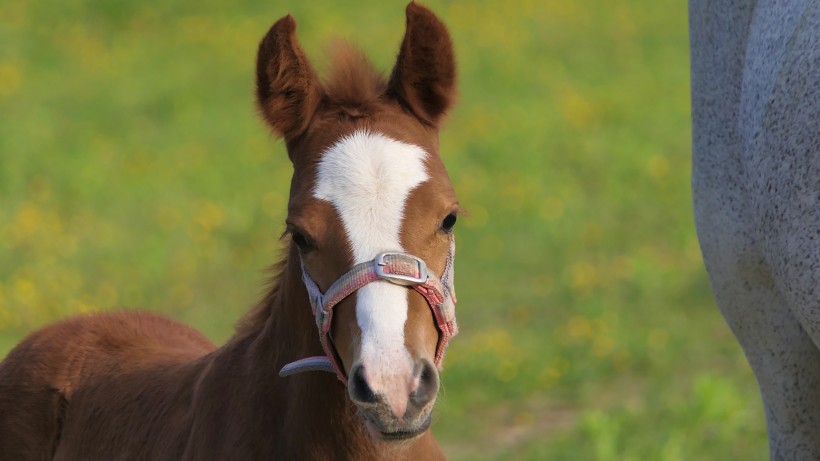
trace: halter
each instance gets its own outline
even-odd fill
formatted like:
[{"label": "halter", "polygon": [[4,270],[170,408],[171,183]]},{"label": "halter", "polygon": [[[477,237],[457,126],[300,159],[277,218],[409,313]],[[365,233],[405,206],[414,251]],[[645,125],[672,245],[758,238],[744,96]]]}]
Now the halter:
[{"label": "halter", "polygon": [[398,252],[388,252],[380,253],[372,260],[357,264],[333,283],[326,292],[322,293],[302,262],[303,281],[307,289],[312,311],[319,331],[320,341],[326,356],[307,357],[285,365],[278,374],[282,377],[308,371],[322,371],[335,372],[339,380],[346,385],[347,380],[338,355],[332,343],[330,336],[334,306],[361,288],[373,282],[384,281],[414,289],[424,297],[431,309],[439,334],[435,357],[435,365],[439,370],[448,341],[458,333],[455,315],[456,297],[453,284],[454,270],[455,239],[451,237],[445,268],[440,279],[429,270],[422,259],[409,254]]}]

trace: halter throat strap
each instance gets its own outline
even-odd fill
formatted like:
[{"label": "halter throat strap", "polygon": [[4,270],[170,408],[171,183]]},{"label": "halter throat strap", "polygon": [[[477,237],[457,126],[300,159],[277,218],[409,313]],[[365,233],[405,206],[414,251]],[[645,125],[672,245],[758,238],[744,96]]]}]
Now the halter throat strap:
[{"label": "halter throat strap", "polygon": [[458,333],[455,315],[456,297],[453,284],[454,274],[453,266],[455,251],[455,239],[451,237],[447,259],[441,279],[432,273],[422,259],[409,254],[398,252],[390,252],[380,253],[372,260],[357,264],[338,279],[323,294],[302,262],[302,275],[318,330],[321,344],[326,356],[307,357],[285,365],[278,374],[283,377],[306,371],[324,371],[335,372],[338,378],[346,385],[347,381],[341,362],[330,337],[330,332],[334,307],[357,290],[373,282],[384,281],[412,288],[424,297],[432,311],[434,320],[439,332],[439,337],[434,362],[439,369],[449,340]]}]

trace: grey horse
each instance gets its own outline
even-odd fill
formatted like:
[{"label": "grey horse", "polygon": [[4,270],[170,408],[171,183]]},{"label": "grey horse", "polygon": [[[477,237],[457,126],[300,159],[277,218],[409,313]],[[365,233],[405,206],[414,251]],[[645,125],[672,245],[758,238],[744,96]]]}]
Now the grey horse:
[{"label": "grey horse", "polygon": [[742,347],[757,378],[765,411],[772,460],[820,460],[820,1],[689,0],[690,20],[693,140],[692,188],[698,238],[717,303]]}]

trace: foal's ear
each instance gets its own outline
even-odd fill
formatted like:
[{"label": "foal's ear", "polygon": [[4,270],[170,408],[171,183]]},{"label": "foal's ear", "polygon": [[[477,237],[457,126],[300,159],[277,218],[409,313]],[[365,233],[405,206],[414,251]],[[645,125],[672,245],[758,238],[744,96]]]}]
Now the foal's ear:
[{"label": "foal's ear", "polygon": [[316,74],[298,42],[295,31],[296,23],[293,17],[289,15],[280,19],[274,24],[260,43],[257,57],[256,80],[257,103],[263,116],[277,134],[289,140],[301,135],[305,130],[320,102],[322,91]]},{"label": "foal's ear", "polygon": [[456,77],[455,60],[450,36],[445,26],[431,11],[412,1],[406,8],[406,31],[395,66],[389,81],[387,94],[403,103],[419,118],[426,123],[437,126],[455,99],[456,88]]}]

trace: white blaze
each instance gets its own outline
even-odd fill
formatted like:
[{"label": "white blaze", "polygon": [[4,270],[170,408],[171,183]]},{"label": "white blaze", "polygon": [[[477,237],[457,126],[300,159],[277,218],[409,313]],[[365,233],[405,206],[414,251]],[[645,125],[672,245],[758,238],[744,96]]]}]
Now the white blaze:
[{"label": "white blaze", "polygon": [[[331,202],[340,215],[351,246],[355,264],[373,259],[377,253],[387,251],[404,251],[400,241],[400,234],[406,200],[411,190],[428,179],[424,163],[427,153],[419,147],[392,139],[381,134],[361,130],[343,138],[327,150],[319,163],[314,197]],[[356,318],[362,333],[361,354],[370,385],[377,391],[392,392],[387,387],[402,386],[394,378],[411,376],[412,362],[404,343],[404,329],[408,308],[408,289],[383,281],[365,285],[357,293]]]}]

